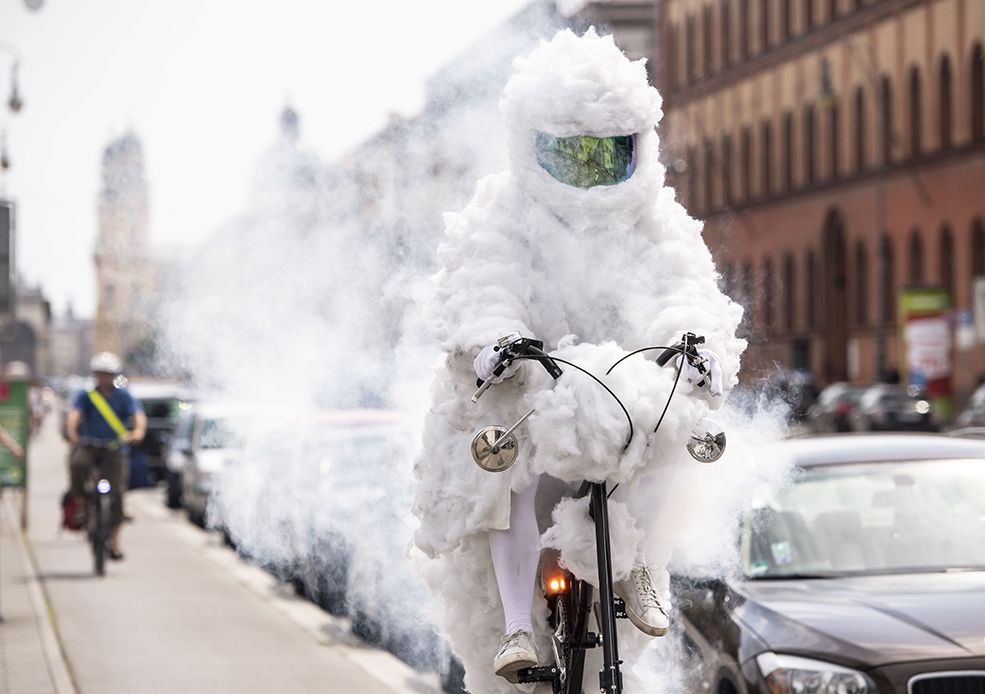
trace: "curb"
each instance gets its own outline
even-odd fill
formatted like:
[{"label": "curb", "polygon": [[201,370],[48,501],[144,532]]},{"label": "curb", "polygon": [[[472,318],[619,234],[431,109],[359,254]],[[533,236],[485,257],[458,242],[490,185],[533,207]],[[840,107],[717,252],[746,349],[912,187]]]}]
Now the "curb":
[{"label": "curb", "polygon": [[17,529],[14,534],[17,550],[23,563],[30,571],[26,584],[31,609],[34,615],[52,684],[57,694],[77,694],[77,690],[58,638],[54,624],[54,615],[40,579],[37,563],[28,545],[28,541],[10,502],[6,496],[2,501],[0,512],[5,514],[4,522]]}]

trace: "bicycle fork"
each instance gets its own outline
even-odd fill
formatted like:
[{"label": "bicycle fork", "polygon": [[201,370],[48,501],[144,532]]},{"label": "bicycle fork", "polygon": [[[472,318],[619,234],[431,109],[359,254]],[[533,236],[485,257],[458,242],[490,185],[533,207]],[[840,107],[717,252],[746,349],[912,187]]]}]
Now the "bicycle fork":
[{"label": "bicycle fork", "polygon": [[616,634],[616,618],[612,574],[606,484],[602,483],[591,483],[591,500],[590,511],[594,520],[599,574],[599,596],[601,644],[603,651],[603,667],[599,676],[601,694],[621,694],[623,686]]}]

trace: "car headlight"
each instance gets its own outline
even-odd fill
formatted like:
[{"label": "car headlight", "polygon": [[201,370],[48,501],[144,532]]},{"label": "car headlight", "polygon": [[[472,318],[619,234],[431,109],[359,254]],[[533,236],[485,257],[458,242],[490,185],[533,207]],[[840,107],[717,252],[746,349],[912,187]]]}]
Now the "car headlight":
[{"label": "car headlight", "polygon": [[874,694],[877,690],[873,682],[861,672],[838,665],[796,656],[784,655],[767,652],[756,657],[757,664],[771,694]]}]

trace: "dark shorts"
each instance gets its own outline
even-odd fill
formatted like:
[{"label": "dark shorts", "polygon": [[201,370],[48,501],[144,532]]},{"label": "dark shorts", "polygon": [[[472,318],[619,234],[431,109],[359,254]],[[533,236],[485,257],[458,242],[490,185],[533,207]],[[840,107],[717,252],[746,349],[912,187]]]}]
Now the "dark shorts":
[{"label": "dark shorts", "polygon": [[103,457],[106,473],[106,477],[111,486],[111,525],[115,527],[122,523],[123,517],[122,497],[125,486],[125,457],[121,451],[87,446],[78,446],[73,451],[70,458],[71,484],[72,495],[85,496],[86,481],[92,473],[93,468]]}]

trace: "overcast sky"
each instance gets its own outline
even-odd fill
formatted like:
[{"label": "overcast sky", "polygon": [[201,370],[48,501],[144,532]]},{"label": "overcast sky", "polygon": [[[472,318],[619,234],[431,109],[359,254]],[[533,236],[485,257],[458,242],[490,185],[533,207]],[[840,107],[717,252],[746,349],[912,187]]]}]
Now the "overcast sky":
[{"label": "overcast sky", "polygon": [[19,221],[17,259],[21,274],[32,284],[40,283],[59,314],[70,299],[79,314],[92,315],[95,299],[92,251],[97,229],[96,207],[101,152],[108,141],[132,127],[143,141],[151,196],[151,231],[154,247],[162,249],[193,245],[243,207],[256,160],[276,137],[278,115],[288,99],[302,115],[302,141],[326,161],[338,156],[381,127],[390,113],[412,114],[422,103],[424,81],[477,38],[523,6],[526,0],[390,0],[380,3],[291,0],[47,0],[40,11],[28,11],[23,0],[0,0],[0,44],[14,44],[22,55],[20,78],[24,109],[13,117],[4,106],[10,89],[10,57],[0,50],[0,124],[5,130],[13,168],[0,176],[0,192],[17,200]]}]

